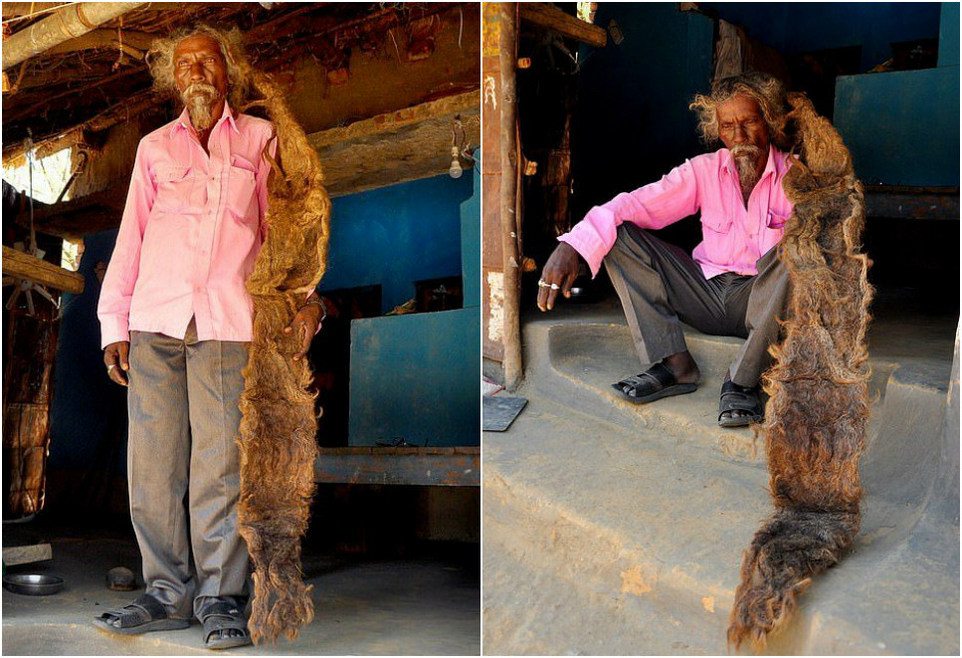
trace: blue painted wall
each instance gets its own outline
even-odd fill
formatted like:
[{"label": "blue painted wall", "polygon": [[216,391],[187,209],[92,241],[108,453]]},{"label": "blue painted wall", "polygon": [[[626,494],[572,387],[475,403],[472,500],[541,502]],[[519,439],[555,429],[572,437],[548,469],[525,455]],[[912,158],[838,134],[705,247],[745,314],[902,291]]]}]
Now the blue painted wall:
[{"label": "blue painted wall", "polygon": [[349,445],[374,445],[378,440],[391,441],[401,437],[410,444],[436,446],[479,446],[480,438],[480,163],[476,163],[474,172],[461,178],[472,185],[473,195],[460,204],[460,266],[464,282],[464,308],[457,310],[354,320],[351,325],[351,386],[349,428]]},{"label": "blue painted wall", "polygon": [[466,175],[458,179],[442,176],[420,180],[333,199],[330,250],[326,273],[319,287],[321,291],[372,285],[382,286],[382,312],[387,312],[415,296],[414,281],[457,275],[461,273],[461,234],[459,204],[472,195],[472,178]]},{"label": "blue painted wall", "polygon": [[480,220],[481,212],[481,154],[479,150],[475,154],[476,161],[470,177],[472,184],[472,195],[462,203],[460,208],[461,224],[461,264],[463,280],[463,307],[468,308],[479,308],[481,304],[481,224]]}]

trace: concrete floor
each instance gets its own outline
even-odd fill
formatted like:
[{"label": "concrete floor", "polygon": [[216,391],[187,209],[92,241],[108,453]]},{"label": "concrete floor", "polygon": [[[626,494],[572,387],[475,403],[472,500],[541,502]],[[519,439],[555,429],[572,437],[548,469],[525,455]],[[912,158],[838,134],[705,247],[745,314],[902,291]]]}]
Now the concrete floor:
[{"label": "concrete floor", "polygon": [[[230,655],[478,655],[480,651],[480,593],[477,565],[453,557],[379,561],[347,561],[329,556],[307,554],[303,562],[305,577],[314,587],[315,619],[293,643],[283,640],[275,646],[246,647],[216,653]],[[18,595],[4,589],[2,599],[2,647],[4,655],[213,655],[203,648],[202,629],[198,623],[185,630],[121,637],[98,630],[90,622],[96,615],[132,600],[144,590],[126,593],[109,591],[104,584],[107,571],[114,566],[128,566],[138,573],[139,559],[136,544],[128,538],[107,532],[97,537],[44,537],[53,547],[53,561],[7,568],[7,573],[48,573],[64,577],[67,586],[58,594],[42,597]],[[12,534],[23,533],[25,529],[4,525],[5,545],[10,544]]]},{"label": "concrete floor", "polygon": [[[748,429],[726,430],[716,425],[718,389],[740,340],[687,332],[690,348],[703,373],[696,393],[634,406],[613,395],[608,384],[639,370],[625,322],[614,301],[582,306],[566,304],[550,314],[529,314],[524,325],[526,380],[518,393],[529,402],[507,433],[484,432],[483,513],[483,608],[485,653],[515,655],[727,655],[725,633],[742,553],[771,509],[764,446]],[[935,317],[910,313],[904,299],[891,304],[879,303],[870,336],[872,416],[860,468],[864,487],[862,530],[852,551],[834,568],[816,577],[785,631],[770,639],[767,655],[959,654],[959,534],[958,369],[952,370],[958,317]],[[955,390],[954,409],[946,414],[947,390]]]}]

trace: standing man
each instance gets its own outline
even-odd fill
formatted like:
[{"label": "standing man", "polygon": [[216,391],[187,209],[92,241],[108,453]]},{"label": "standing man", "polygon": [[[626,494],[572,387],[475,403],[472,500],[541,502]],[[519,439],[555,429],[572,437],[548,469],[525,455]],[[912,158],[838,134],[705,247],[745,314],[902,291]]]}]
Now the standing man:
[{"label": "standing man", "polygon": [[[146,593],[126,607],[99,615],[96,626],[121,635],[186,628],[194,615],[203,623],[205,646],[217,650],[251,643],[243,611],[247,599],[248,553],[236,522],[241,477],[237,441],[241,416],[238,406],[252,333],[252,302],[245,287],[266,232],[267,177],[271,169],[263,154],[276,148],[271,123],[233,110],[243,99],[247,86],[239,71],[244,55],[238,35],[199,25],[153,44],[150,62],[157,89],[174,94],[185,106],[179,118],[144,137],[139,145],[117,243],[104,280],[98,309],[107,374],[118,384],[129,387],[128,480],[132,521],[142,556]],[[322,319],[323,307],[313,292],[286,331],[300,334],[304,343],[293,359],[303,359]]]},{"label": "standing man", "polygon": [[[781,83],[766,74],[752,72],[719,80],[708,96],[697,95],[690,108],[698,112],[702,136],[709,145],[720,140],[725,148],[690,159],[658,181],[593,208],[570,232],[558,238],[561,243],[546,262],[539,285],[538,306],[543,311],[552,309],[559,290],[568,297],[582,257],[595,276],[603,261],[621,301],[641,363],[649,368],[612,385],[619,395],[632,402],[643,403],[696,390],[701,374],[687,347],[678,319],[704,332],[746,338],[729,369],[721,390],[718,421],[724,427],[744,426],[763,417],[759,380],[771,361],[767,349],[779,336],[778,316],[785,304],[788,279],[775,251],[792,210],[781,184],[791,163],[785,131],[785,94]],[[691,255],[649,233],[700,211],[703,239]]]}]

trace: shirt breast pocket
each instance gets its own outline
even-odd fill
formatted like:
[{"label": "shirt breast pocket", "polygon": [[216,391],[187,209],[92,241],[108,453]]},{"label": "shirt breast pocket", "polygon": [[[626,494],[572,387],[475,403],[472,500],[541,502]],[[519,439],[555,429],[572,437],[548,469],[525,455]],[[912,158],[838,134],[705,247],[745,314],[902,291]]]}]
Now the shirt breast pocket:
[{"label": "shirt breast pocket", "polygon": [[238,156],[232,156],[228,179],[228,206],[234,215],[241,221],[259,221],[256,194],[256,182],[254,166],[248,161]]},{"label": "shirt breast pocket", "polygon": [[711,232],[719,234],[727,234],[730,232],[733,222],[732,216],[725,214],[715,214],[707,215],[703,212],[701,220],[704,228],[706,229],[706,233]]},{"label": "shirt breast pocket", "polygon": [[194,199],[194,179],[190,166],[162,165],[156,169],[155,179],[157,187],[157,193],[155,205],[160,210],[170,212],[182,211],[190,207]]},{"label": "shirt breast pocket", "polygon": [[768,213],[767,222],[766,224],[769,229],[783,229],[790,216],[774,211],[769,210]]}]

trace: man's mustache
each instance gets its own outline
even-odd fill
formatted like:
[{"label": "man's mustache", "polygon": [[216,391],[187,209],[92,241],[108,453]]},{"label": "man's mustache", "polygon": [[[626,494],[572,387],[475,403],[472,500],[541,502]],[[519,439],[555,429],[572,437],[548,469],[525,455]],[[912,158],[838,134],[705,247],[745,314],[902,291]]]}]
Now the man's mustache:
[{"label": "man's mustache", "polygon": [[212,99],[217,99],[220,95],[216,87],[208,83],[202,82],[195,82],[185,88],[181,96],[186,100],[198,96],[204,96],[209,97]]},{"label": "man's mustache", "polygon": [[762,151],[760,147],[750,144],[741,144],[734,146],[730,149],[732,156],[736,158],[753,157],[758,157]]}]

